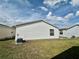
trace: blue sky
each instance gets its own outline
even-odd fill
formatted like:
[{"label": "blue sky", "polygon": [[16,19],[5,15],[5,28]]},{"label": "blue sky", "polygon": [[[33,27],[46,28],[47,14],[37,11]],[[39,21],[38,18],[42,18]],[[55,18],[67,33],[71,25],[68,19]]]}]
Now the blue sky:
[{"label": "blue sky", "polygon": [[31,21],[38,20],[42,19],[49,22],[50,23],[55,25],[59,27],[67,27],[75,24],[79,24],[79,0],[0,0],[0,23],[3,23],[9,25],[14,25],[20,23],[27,22]]}]

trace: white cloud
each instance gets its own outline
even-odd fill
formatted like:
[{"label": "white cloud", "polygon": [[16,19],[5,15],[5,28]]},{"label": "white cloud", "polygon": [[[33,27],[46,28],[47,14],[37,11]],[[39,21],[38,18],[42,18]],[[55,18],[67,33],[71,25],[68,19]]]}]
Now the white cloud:
[{"label": "white cloud", "polygon": [[[15,8],[16,7],[12,5],[7,3],[2,3],[4,4],[0,4],[0,23],[3,23],[8,25],[13,24],[16,22],[16,18],[17,18],[19,14],[18,13],[19,11]],[[7,7],[7,8],[6,9],[6,7]]]},{"label": "white cloud", "polygon": [[33,12],[35,9],[32,9]]},{"label": "white cloud", "polygon": [[76,16],[79,16],[79,11],[77,11],[76,14]]},{"label": "white cloud", "polygon": [[74,6],[78,6],[79,4],[79,0],[72,0],[72,5]]},{"label": "white cloud", "polygon": [[36,20],[40,20],[45,19],[41,16],[43,15],[40,13],[33,12],[30,16],[26,17],[22,17],[17,19],[16,21],[16,25],[17,24],[28,22]]},{"label": "white cloud", "polygon": [[49,12],[47,16],[48,17],[52,16],[52,12]]},{"label": "white cloud", "polygon": [[[4,0],[4,3],[3,1],[1,5],[0,3],[0,23],[5,23],[3,24],[12,25],[17,23],[15,22],[20,22],[21,21],[22,22],[21,18],[22,19],[25,17],[20,17],[20,12],[19,8],[18,10],[16,6],[10,3],[7,2],[10,0]],[[28,0],[23,1],[25,0],[17,0],[19,3],[25,5],[23,4],[28,3],[28,6],[31,5],[28,1]]]},{"label": "white cloud", "polygon": [[47,19],[56,20],[60,21],[61,20],[66,20],[62,17],[54,16],[52,16],[52,12],[49,12],[47,15]]},{"label": "white cloud", "polygon": [[71,24],[67,22],[69,21],[63,17],[57,16],[52,15],[52,12],[50,12],[48,13],[46,18],[48,22],[57,26],[60,28],[67,27]]},{"label": "white cloud", "polygon": [[67,20],[62,17],[54,16],[50,16],[46,18],[48,19],[60,21],[64,21]]},{"label": "white cloud", "polygon": [[79,22],[78,22],[76,23],[74,24],[78,24],[79,26]]},{"label": "white cloud", "polygon": [[[63,1],[64,1],[66,4],[68,0],[44,0],[44,2],[43,3],[48,6],[52,6],[50,7],[55,6],[55,4],[60,2]],[[68,2],[74,6],[79,6],[79,0],[72,0]]]},{"label": "white cloud", "polygon": [[44,2],[43,3],[48,6],[52,6],[51,7],[55,5],[57,3],[61,2],[62,1],[67,2],[67,0],[44,0]]},{"label": "white cloud", "polygon": [[64,18],[66,19],[69,19],[75,15],[72,13],[67,14]]},{"label": "white cloud", "polygon": [[34,20],[43,19],[43,17],[41,13],[37,13],[33,12],[35,13],[31,14],[31,16],[27,18],[30,20]]},{"label": "white cloud", "polygon": [[56,3],[60,2],[60,0],[45,0],[43,3],[50,6],[54,6]]},{"label": "white cloud", "polygon": [[16,0],[22,5],[32,6],[32,4],[27,0]]},{"label": "white cloud", "polygon": [[49,10],[45,7],[39,7],[43,10],[46,11],[47,11]]}]

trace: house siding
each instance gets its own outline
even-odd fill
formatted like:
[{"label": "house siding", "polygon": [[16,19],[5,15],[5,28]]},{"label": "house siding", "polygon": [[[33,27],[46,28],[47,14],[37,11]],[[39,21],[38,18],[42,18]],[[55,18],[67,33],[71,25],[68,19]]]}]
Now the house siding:
[{"label": "house siding", "polygon": [[[0,39],[9,38],[13,36],[15,36],[15,29],[13,28],[8,27],[4,26],[1,26],[0,24]],[[14,33],[11,33],[12,32]]]},{"label": "house siding", "polygon": [[71,29],[63,30],[63,35],[59,35],[63,37],[71,38],[72,36],[79,37],[79,26],[74,26],[76,27],[69,28]]},{"label": "house siding", "polygon": [[79,26],[76,26],[68,30],[67,31],[65,34],[66,36],[70,38],[70,37],[75,36],[75,37],[79,37]]},{"label": "house siding", "polygon": [[[29,40],[42,39],[47,39],[51,38],[49,39],[54,38],[59,38],[59,30],[53,26],[50,25],[43,22],[36,22],[38,23],[28,24],[30,25],[25,25],[18,27],[16,27],[16,41],[17,39],[19,37],[20,37],[24,39],[25,40]],[[50,36],[50,29],[54,29],[54,36]],[[19,34],[19,36],[17,37],[17,34]]]}]

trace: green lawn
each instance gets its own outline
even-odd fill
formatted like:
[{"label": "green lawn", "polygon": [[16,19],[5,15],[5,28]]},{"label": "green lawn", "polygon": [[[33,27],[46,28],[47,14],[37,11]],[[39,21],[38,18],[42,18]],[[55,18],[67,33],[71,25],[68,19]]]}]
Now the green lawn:
[{"label": "green lawn", "polygon": [[0,41],[0,59],[49,59],[55,56],[68,49],[73,46],[79,46],[79,39],[68,39],[70,40],[66,39],[56,40],[48,39],[50,40],[39,40],[29,41],[23,44],[16,45],[14,40],[2,41]]}]

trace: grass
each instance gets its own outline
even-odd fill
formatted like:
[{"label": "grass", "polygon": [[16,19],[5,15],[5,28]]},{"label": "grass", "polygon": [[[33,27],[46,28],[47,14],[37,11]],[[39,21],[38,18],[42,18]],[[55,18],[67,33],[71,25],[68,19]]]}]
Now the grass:
[{"label": "grass", "polygon": [[0,42],[0,59],[49,59],[55,56],[68,49],[73,46],[79,46],[79,39],[78,38],[76,39],[71,39],[67,40],[69,39],[54,40],[48,39],[50,40],[39,40],[29,41],[23,44],[16,45],[14,41],[15,40],[1,41]]}]

